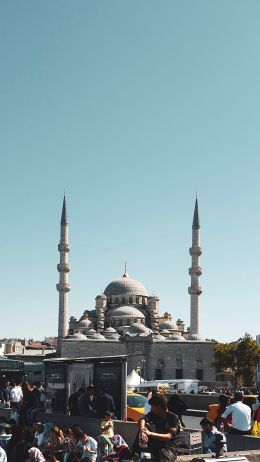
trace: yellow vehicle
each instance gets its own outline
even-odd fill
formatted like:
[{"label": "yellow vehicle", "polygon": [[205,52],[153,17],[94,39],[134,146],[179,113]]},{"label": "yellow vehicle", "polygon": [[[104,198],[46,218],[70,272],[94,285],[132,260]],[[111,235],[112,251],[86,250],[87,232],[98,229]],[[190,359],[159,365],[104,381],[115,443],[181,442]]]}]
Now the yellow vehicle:
[{"label": "yellow vehicle", "polygon": [[147,398],[139,394],[132,392],[127,392],[127,420],[130,421],[138,422],[145,412],[144,413],[144,408],[148,400]]}]

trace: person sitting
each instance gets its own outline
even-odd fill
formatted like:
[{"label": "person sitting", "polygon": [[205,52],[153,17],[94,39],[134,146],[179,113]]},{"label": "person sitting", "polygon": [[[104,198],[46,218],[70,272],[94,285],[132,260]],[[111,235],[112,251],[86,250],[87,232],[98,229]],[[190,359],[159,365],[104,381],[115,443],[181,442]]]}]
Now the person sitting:
[{"label": "person sitting", "polygon": [[104,419],[101,423],[101,425],[102,435],[107,436],[105,437],[112,438],[114,435],[114,423],[112,419],[113,414],[109,411],[106,411],[105,414]]},{"label": "person sitting", "polygon": [[128,445],[126,443],[123,438],[119,435],[114,435],[111,440],[111,441],[113,445],[113,451],[109,453],[102,458],[103,461],[108,460],[106,461],[115,460],[119,462],[120,462],[124,460],[129,460],[130,454]]},{"label": "person sitting", "polygon": [[180,424],[178,416],[168,411],[166,397],[161,395],[154,395],[150,401],[152,411],[140,419],[139,424],[139,432],[133,446],[133,452],[140,454],[142,452],[150,452],[156,457],[159,462],[175,462],[177,455],[177,450],[176,437],[180,431]]},{"label": "person sitting", "polygon": [[98,461],[103,460],[101,459],[113,450],[113,445],[111,441],[111,440],[114,435],[114,423],[112,419],[112,414],[110,411],[106,411],[104,419],[101,423],[101,428],[102,434],[98,436],[97,440],[98,446],[98,452],[97,457]]},{"label": "person sitting", "polygon": [[29,461],[32,462],[45,462],[45,459],[42,453],[38,448],[34,447],[33,447],[28,450]]},{"label": "person sitting", "polygon": [[[230,404],[230,397],[222,394],[221,396],[220,394],[218,398],[219,402],[219,406],[217,410],[217,414],[214,420],[214,424],[217,429],[221,431],[224,426],[224,431],[229,431],[232,425],[232,416],[231,414],[225,419],[222,418],[222,415]],[[212,420],[214,419],[209,419]]]},{"label": "person sitting", "polygon": [[201,420],[200,425],[201,425],[204,437],[203,443],[203,447],[202,449],[203,453],[216,453],[218,458],[222,450],[226,453],[227,449],[226,442],[226,438],[224,434],[219,431],[216,427],[214,427],[213,421],[206,417]]},{"label": "person sitting", "polygon": [[251,408],[243,403],[243,392],[236,392],[234,395],[234,403],[228,406],[222,415],[222,419],[227,419],[228,415],[232,415],[232,420],[233,426],[230,430],[230,433],[240,435],[251,435]]},{"label": "person sitting", "polygon": [[95,462],[97,457],[97,441],[93,438],[89,436],[85,433],[82,433],[80,436],[79,441],[77,445],[77,447],[80,453],[81,458],[80,460],[85,462],[90,461]]},{"label": "person sitting", "polygon": [[67,462],[70,458],[71,454],[73,454],[76,448],[76,442],[74,438],[72,429],[71,428],[67,428],[64,432],[64,439],[62,443],[63,461],[63,462]]},{"label": "person sitting", "polygon": [[35,430],[34,437],[36,447],[37,447],[40,449],[44,448],[46,444],[47,440],[47,438],[45,433],[45,429],[44,425],[41,422],[37,422],[34,426]]},{"label": "person sitting", "polygon": [[46,447],[47,453],[48,455],[52,454],[56,456],[56,457],[61,456],[62,448],[62,443],[64,439],[64,437],[63,433],[57,426],[53,426],[51,429],[50,437],[45,447]]},{"label": "person sitting", "polygon": [[5,451],[0,445],[0,462],[7,462],[7,456]]}]

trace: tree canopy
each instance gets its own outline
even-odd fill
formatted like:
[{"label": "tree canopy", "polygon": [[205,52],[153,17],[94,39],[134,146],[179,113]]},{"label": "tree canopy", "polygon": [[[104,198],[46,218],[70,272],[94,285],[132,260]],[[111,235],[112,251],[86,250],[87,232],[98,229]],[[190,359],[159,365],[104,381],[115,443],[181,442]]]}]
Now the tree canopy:
[{"label": "tree canopy", "polygon": [[245,336],[234,342],[228,343],[219,343],[215,345],[214,352],[215,359],[214,360],[214,364],[217,374],[224,373],[228,371],[233,375],[235,384],[247,387],[254,386],[256,375],[256,365],[259,360],[260,362],[260,349],[253,337],[246,332]]}]

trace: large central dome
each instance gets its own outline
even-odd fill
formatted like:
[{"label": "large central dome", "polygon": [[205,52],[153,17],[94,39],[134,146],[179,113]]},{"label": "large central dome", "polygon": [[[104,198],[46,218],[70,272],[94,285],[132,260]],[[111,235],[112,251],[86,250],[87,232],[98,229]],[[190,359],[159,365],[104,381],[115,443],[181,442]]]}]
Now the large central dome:
[{"label": "large central dome", "polygon": [[125,272],[121,278],[111,282],[106,288],[104,291],[104,295],[108,296],[117,295],[124,295],[139,296],[143,296],[147,297],[148,295],[146,290],[144,286],[139,282],[129,277],[126,271]]}]

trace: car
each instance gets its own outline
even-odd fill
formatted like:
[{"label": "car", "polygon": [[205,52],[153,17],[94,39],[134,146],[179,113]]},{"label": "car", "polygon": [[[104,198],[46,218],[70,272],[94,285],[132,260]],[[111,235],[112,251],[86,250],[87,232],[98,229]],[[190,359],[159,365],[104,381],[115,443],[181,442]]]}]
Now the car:
[{"label": "car", "polygon": [[145,406],[147,403],[148,399],[144,396],[137,393],[131,392],[127,392],[127,420],[130,421],[134,422],[138,422],[145,412],[144,411]]}]

